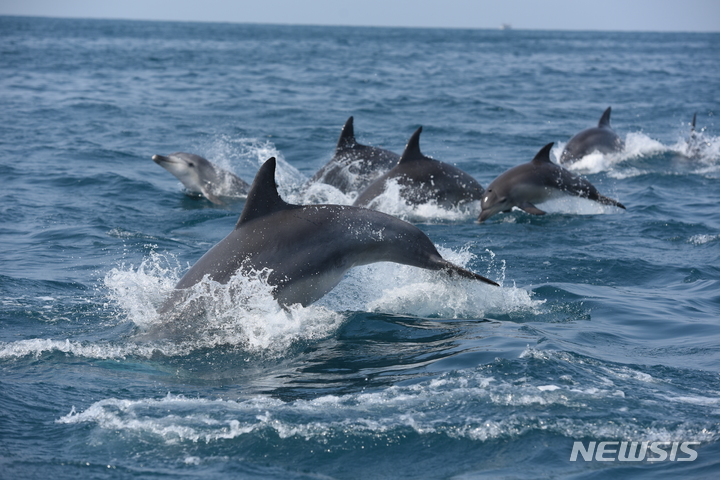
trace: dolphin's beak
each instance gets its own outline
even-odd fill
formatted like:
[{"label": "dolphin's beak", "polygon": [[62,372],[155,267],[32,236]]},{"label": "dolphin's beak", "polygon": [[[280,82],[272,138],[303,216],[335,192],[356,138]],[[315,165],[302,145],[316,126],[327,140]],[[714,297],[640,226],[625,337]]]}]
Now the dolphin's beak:
[{"label": "dolphin's beak", "polygon": [[155,154],[157,155],[153,155],[152,159],[155,163],[159,165],[163,163],[168,161],[168,158],[164,156]]},{"label": "dolphin's beak", "polygon": [[493,212],[489,210],[483,210],[480,215],[478,220],[479,220],[480,223],[484,222],[485,220],[493,215]]}]

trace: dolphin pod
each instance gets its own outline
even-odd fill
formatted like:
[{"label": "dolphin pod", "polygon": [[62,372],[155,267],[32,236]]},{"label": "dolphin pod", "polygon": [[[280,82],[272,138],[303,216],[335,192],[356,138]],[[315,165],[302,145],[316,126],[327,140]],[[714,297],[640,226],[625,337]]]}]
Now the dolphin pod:
[{"label": "dolphin pod", "polygon": [[215,165],[203,157],[193,154],[181,152],[177,152],[167,156],[157,155],[152,156],[153,161],[177,177],[191,194],[200,194],[215,204],[221,205],[225,203],[222,197],[245,197],[248,191],[249,184],[236,175]]},{"label": "dolphin pod", "polygon": [[575,135],[569,140],[562,153],[559,162],[562,165],[569,165],[596,151],[605,154],[620,151],[624,149],[624,143],[611,127],[610,123],[611,107],[608,107],[604,112],[599,121],[597,127],[593,127],[583,130]]},{"label": "dolphin pod", "polygon": [[536,207],[534,203],[539,203],[564,194],[572,195],[596,201],[602,204],[611,205],[625,209],[624,205],[615,200],[601,195],[590,182],[553,163],[549,156],[553,143],[549,143],[539,151],[530,162],[516,166],[503,173],[490,183],[483,197],[481,204],[482,210],[478,219],[481,223],[497,213],[510,211],[513,207],[517,207],[529,213],[542,216],[545,212]]},{"label": "dolphin pod", "polygon": [[356,141],[354,133],[354,117],[350,116],[343,127],[332,159],[325,165],[308,181],[307,185],[318,182],[329,184],[346,194],[361,191],[375,179],[393,167],[401,157],[393,152],[379,148],[360,144]]},{"label": "dolphin pod", "polygon": [[446,163],[433,159],[422,154],[419,145],[419,139],[423,127],[419,127],[414,133],[409,140],[405,149],[397,164],[389,171],[379,177],[362,192],[354,202],[355,206],[371,206],[374,200],[386,190],[389,181],[394,180],[402,187],[400,194],[405,201],[414,205],[434,202],[444,208],[455,207],[482,198],[483,188],[473,177],[458,168]]},{"label": "dolphin pod", "polygon": [[[389,151],[356,143],[352,115],[344,125],[332,160],[318,171],[310,181],[328,183],[345,192],[360,191],[354,205],[296,205],[285,202],[278,193],[275,181],[276,159],[271,157],[260,167],[251,186],[235,175],[219,168],[200,156],[181,152],[166,156],[154,155],[153,160],[178,178],[190,192],[199,192],[214,203],[222,204],[221,196],[246,196],[247,200],[235,228],[223,239],[203,255],[178,282],[173,293],[159,309],[160,314],[169,312],[184,298],[189,289],[205,278],[223,284],[239,273],[264,272],[276,299],[281,305],[309,305],[321,298],[335,287],[351,267],[386,261],[422,268],[498,286],[494,281],[443,259],[430,239],[420,229],[400,219],[364,207],[385,191],[387,183],[392,180],[400,184],[403,199],[414,204],[433,202],[447,208],[480,199],[481,211],[477,221],[483,222],[495,214],[517,208],[539,216],[545,213],[535,205],[560,195],[572,195],[625,209],[624,204],[600,194],[590,182],[553,163],[549,156],[553,143],[546,144],[530,162],[512,168],[498,176],[485,190],[474,178],[456,167],[423,155],[418,144],[422,126],[413,133],[401,157]],[[622,148],[622,143],[610,128],[608,107],[596,128],[588,129],[573,137],[563,153],[566,159],[582,158],[580,144],[592,149]]]},{"label": "dolphin pod", "polygon": [[[299,304],[308,305],[319,299],[335,287],[350,268],[371,263],[387,261],[433,270],[440,270],[460,277],[477,280],[497,286],[496,282],[444,260],[429,238],[417,227],[389,215],[359,207],[335,205],[289,205],[279,196],[274,178],[276,162],[274,157],[266,161],[259,170],[251,187],[245,206],[233,231],[201,257],[180,280],[174,288],[181,290],[191,287],[206,277],[220,283],[227,283],[236,273],[269,269],[268,283],[275,288],[274,295],[281,305]],[[173,305],[165,305],[162,310],[167,311]]]}]

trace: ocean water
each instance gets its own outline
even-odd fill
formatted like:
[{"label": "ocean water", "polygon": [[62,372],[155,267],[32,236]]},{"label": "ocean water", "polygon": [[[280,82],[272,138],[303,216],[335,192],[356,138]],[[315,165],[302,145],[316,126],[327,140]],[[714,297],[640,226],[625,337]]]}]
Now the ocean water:
[{"label": "ocean water", "polygon": [[[716,478],[720,470],[720,93],[720,34],[517,31],[317,27],[112,21],[0,17],[0,170],[0,478],[486,478]],[[391,190],[380,208],[420,226],[447,258],[500,282],[501,288],[445,278],[436,273],[385,263],[353,269],[335,290],[313,306],[280,309],[262,278],[235,278],[230,286],[204,285],[214,304],[191,339],[144,341],[139,336],[161,320],[155,310],[189,266],[233,228],[244,201],[221,206],[185,195],[179,181],[151,161],[152,155],[183,151],[199,154],[249,180],[270,155],[279,158],[278,181],[283,197],[298,203],[351,203],[353,198],[327,187],[300,188],[332,155],[342,124],[352,114],[358,141],[400,153],[414,129],[423,125],[422,152],[462,168],[486,186],[505,169],[530,160],[543,145],[553,141],[556,159],[573,133],[596,124],[606,107],[613,107],[612,125],[628,146],[619,155],[590,155],[572,168],[628,207],[626,211],[578,199],[555,199],[541,218],[516,210],[477,224],[478,205],[455,211],[403,205]],[[606,451],[628,442],[689,442],[697,458],[682,453],[622,463],[614,454],[570,461],[574,442],[612,442]],[[697,112],[697,146],[688,145],[691,116]],[[250,300],[239,303],[230,294],[238,288]]]}]

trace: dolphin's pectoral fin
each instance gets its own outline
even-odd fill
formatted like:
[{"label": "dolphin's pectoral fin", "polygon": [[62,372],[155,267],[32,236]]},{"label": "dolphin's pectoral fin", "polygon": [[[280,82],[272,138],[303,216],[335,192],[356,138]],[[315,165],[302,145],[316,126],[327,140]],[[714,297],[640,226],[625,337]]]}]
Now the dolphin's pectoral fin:
[{"label": "dolphin's pectoral fin", "polygon": [[517,206],[527,213],[529,213],[535,215],[543,215],[547,212],[541,210],[531,203],[529,202],[524,202],[521,204]]},{"label": "dolphin's pectoral fin", "polygon": [[598,194],[598,196],[595,200],[599,203],[607,205],[615,206],[623,209],[627,208],[621,203],[611,198]]},{"label": "dolphin's pectoral fin", "polygon": [[214,204],[219,205],[224,205],[225,203],[217,196],[211,193],[204,189],[203,190],[203,195],[210,201]]},{"label": "dolphin's pectoral fin", "polygon": [[441,267],[452,276],[453,275],[457,275],[463,278],[478,280],[488,284],[496,286],[500,286],[499,284],[483,276],[466,269],[447,261],[443,259],[442,262]]}]

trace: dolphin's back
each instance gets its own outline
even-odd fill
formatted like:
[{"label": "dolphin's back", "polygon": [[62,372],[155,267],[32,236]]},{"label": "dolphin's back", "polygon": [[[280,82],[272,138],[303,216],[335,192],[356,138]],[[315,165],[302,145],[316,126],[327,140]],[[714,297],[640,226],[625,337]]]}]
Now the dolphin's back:
[{"label": "dolphin's back", "polygon": [[393,152],[380,148],[361,144],[356,141],[354,134],[354,121],[352,115],[346,122],[342,130],[332,159],[317,171],[313,177],[308,181],[308,185],[317,182],[321,182],[331,185],[345,193],[361,191],[375,179],[392,168],[398,161],[400,156]]},{"label": "dolphin's back", "polygon": [[175,287],[179,289],[189,288],[202,280],[205,276],[220,283],[226,283],[238,272],[270,270],[267,282],[275,287],[275,295],[282,304],[299,303],[305,305],[313,303],[334,288],[348,270],[355,266],[387,261],[433,270],[447,269],[469,278],[480,277],[472,273],[443,260],[434,245],[426,235],[415,226],[383,213],[355,207],[335,205],[318,205],[277,211],[270,215],[244,222],[197,261]]},{"label": "dolphin's back", "polygon": [[567,144],[561,156],[560,163],[571,163],[581,159],[591,153],[596,151],[605,154],[613,153],[621,150],[624,146],[622,141],[614,131],[607,128],[593,127],[582,131],[575,135]]},{"label": "dolphin's back", "polygon": [[597,126],[585,129],[573,136],[568,142],[560,158],[560,164],[569,164],[581,159],[587,155],[597,151],[603,154],[607,154],[621,151],[624,147],[624,143],[620,137],[615,133],[610,124],[611,107],[608,107],[604,112],[599,121]]},{"label": "dolphin's back", "polygon": [[386,190],[388,181],[394,180],[403,187],[402,194],[403,199],[413,204],[420,204],[434,202],[443,207],[448,208],[472,201],[481,199],[484,189],[473,177],[455,166],[433,159],[422,154],[419,145],[419,138],[423,127],[419,127],[411,137],[397,165],[388,172],[381,176],[360,193],[353,205],[358,206],[369,206],[372,201]]}]

